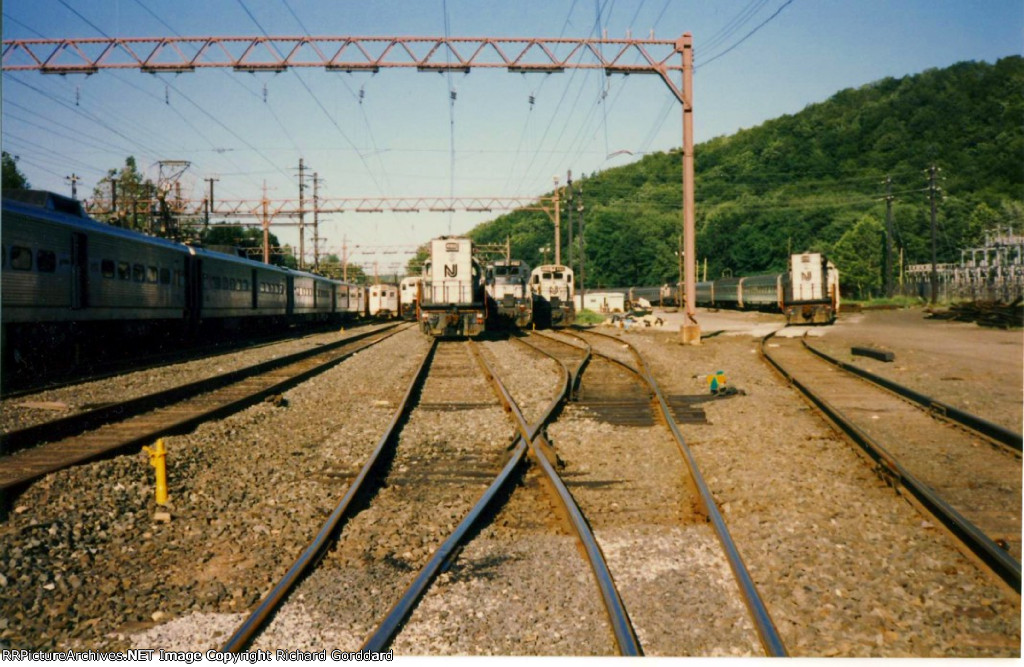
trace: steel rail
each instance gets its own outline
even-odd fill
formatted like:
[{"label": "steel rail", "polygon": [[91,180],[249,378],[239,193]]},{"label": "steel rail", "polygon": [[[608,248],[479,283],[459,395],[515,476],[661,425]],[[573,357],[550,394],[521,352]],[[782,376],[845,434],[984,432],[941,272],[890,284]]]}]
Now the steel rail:
[{"label": "steel rail", "polygon": [[[28,484],[50,473],[149,444],[156,438],[185,432],[204,422],[230,415],[266,397],[285,391],[303,381],[335,366],[354,354],[394,335],[403,328],[396,328],[390,331],[376,331],[376,339],[358,341],[349,349],[324,352],[321,347],[312,355],[286,366],[241,378],[239,382],[215,389],[198,396],[179,395],[172,404],[157,405],[141,414],[123,417],[112,412],[109,424],[99,424],[96,429],[37,445],[29,449],[6,456],[0,456],[0,512],[6,510],[8,502]],[[347,339],[346,343],[352,346],[352,339]]]},{"label": "steel rail", "polygon": [[400,428],[408,418],[414,398],[422,388],[437,347],[437,340],[433,339],[431,344],[384,434],[380,438],[375,448],[339,503],[329,516],[313,541],[304,551],[281,580],[264,598],[248,618],[223,645],[223,652],[238,653],[244,650],[306,573],[321,559],[341,529],[355,500],[370,491],[367,480],[376,475],[387,463],[388,457],[384,456],[385,450],[394,446]]},{"label": "steel rail", "polygon": [[947,419],[969,429],[990,440],[1020,452],[1024,443],[1024,436],[1004,427],[904,386],[854,365],[834,358],[810,345],[804,338],[803,343],[805,348],[826,361],[840,368],[922,406],[934,415]]},{"label": "steel rail", "polygon": [[92,409],[40,424],[0,434],[0,453],[5,454],[30,447],[41,442],[50,442],[75,435],[109,422],[114,419],[122,420],[148,411],[154,408],[218,389],[254,375],[263,373],[352,343],[398,326],[394,324],[368,331],[361,332],[338,341],[304,350],[247,367],[238,369],[125,401]]},{"label": "steel rail", "polygon": [[704,509],[715,531],[738,585],[745,604],[751,616],[762,645],[767,655],[771,657],[786,657],[788,653],[768,610],[730,533],[719,508],[700,470],[695,457],[686,442],[657,383],[639,351],[631,344],[617,337],[594,331],[586,331],[591,335],[601,336],[621,344],[627,345],[640,367],[638,373],[648,384],[656,398],[663,417],[677,444],[697,489]]},{"label": "steel rail", "polygon": [[[584,370],[591,361],[592,349],[589,343],[580,339],[585,347],[571,346],[585,356],[573,369],[564,364],[569,374],[569,389],[568,401],[577,401],[579,387]],[[510,338],[521,344],[529,346],[537,351],[558,361],[561,361],[548,351],[540,349],[533,342],[528,342],[521,336],[514,336]],[[564,341],[558,340],[540,331],[531,331],[528,336],[552,341],[560,345],[565,345]]]},{"label": "steel rail", "polygon": [[[557,410],[567,396],[570,386],[567,382],[560,392],[546,408],[541,418],[523,433],[520,429],[525,420],[517,421],[517,435],[512,453],[502,470],[451,534],[435,551],[431,557],[373,633],[365,641],[359,650],[375,652],[386,650],[406,620],[441,570],[453,557],[459,546],[476,526],[523,463],[528,447],[528,443]],[[475,345],[471,343],[470,348],[482,370],[488,377],[497,396],[506,409],[521,416],[519,409],[503,386],[477,351]]]},{"label": "steel rail", "polygon": [[1019,594],[1021,590],[1021,563],[1000,547],[979,528],[950,505],[933,489],[920,480],[908,470],[880,444],[858,427],[839,410],[789,373],[765,350],[768,339],[774,336],[773,332],[762,338],[760,347],[761,355],[788,382],[794,386],[834,424],[865,452],[878,466],[886,471],[887,478],[894,484],[898,484],[909,491],[920,504],[949,530],[999,577]]},{"label": "steel rail", "polygon": [[[599,588],[605,608],[608,613],[616,643],[621,655],[634,656],[643,655],[640,644],[599,545],[589,525],[571,494],[549,460],[554,458],[553,449],[543,433],[539,432],[529,440],[533,457],[544,471],[586,555]],[[524,436],[529,434],[523,415],[517,409],[512,412],[519,425],[519,430]],[[562,366],[568,388],[570,374],[564,362],[545,352]],[[506,395],[509,402],[514,402],[502,385],[501,390]]]}]

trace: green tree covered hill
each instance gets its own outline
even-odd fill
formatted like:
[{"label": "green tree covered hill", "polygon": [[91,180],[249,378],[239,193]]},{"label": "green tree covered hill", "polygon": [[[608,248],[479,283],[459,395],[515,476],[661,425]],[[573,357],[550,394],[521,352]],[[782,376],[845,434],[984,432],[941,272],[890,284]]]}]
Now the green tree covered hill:
[{"label": "green tree covered hill", "polygon": [[[933,164],[940,168],[942,198],[938,207],[939,261],[958,261],[960,249],[977,243],[986,229],[1024,223],[1024,58],[1013,55],[994,64],[969,62],[901,78],[889,78],[858,88],[841,91],[828,100],[746,130],[696,145],[696,176],[698,261],[707,263],[708,279],[728,271],[741,275],[783,270],[790,251],[816,250],[830,254],[846,277],[844,291],[865,296],[881,289],[886,179],[891,179],[897,251],[902,250],[905,264],[930,262],[930,227],[927,170]],[[582,191],[588,286],[654,285],[677,280],[681,195],[681,162],[679,150],[647,155],[636,163],[590,175],[575,182]],[[535,265],[541,261],[540,247],[552,245],[552,222],[543,212],[516,211],[474,228],[469,234],[479,243],[500,243],[510,236],[513,254]],[[568,232],[563,224],[563,263],[568,255]],[[572,256],[578,267],[578,239]]]}]

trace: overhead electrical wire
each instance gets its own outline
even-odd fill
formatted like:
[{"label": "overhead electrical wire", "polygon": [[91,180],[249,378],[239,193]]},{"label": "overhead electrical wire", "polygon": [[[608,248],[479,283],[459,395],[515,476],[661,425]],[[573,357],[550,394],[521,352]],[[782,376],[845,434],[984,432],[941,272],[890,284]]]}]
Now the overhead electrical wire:
[{"label": "overhead electrical wire", "polygon": [[[324,115],[342,137],[352,148],[366,169],[366,173],[379,191],[383,196],[384,190],[369,166],[362,151],[351,139],[327,110],[314,92],[293,67],[288,70],[294,75]],[[259,29],[265,37],[270,38],[270,36],[261,24],[241,0],[237,0],[242,9]]]},{"label": "overhead electrical wire", "polygon": [[723,51],[694,65],[695,72],[698,67],[703,67],[728,54],[756,33],[763,27],[774,19],[787,7],[795,0],[786,0],[775,12],[749,32],[743,37]]},{"label": "overhead electrical wire", "polygon": [[98,32],[107,39],[111,39],[111,37],[76,10],[64,0],[59,0],[57,1],[88,25]]},{"label": "overhead electrical wire", "polygon": [[[119,130],[114,128],[94,115],[87,112],[76,106],[72,106],[42,90],[15,78],[10,79],[22,84],[80,115],[91,122],[97,124],[127,141],[134,148],[124,151],[130,154],[138,154],[149,161],[157,162],[161,159],[160,154],[164,152],[128,136]],[[122,122],[136,125],[140,131],[152,137],[160,137],[161,133],[138,123],[133,119],[114,111],[107,115],[111,117],[119,117]],[[184,116],[175,106],[167,105],[199,136],[205,138],[200,130]],[[79,18],[109,39],[111,38],[79,12],[62,2],[67,7]],[[153,98],[158,99],[155,95],[118,76],[114,76],[117,80],[141,91]],[[175,92],[205,113],[200,106],[175,88]],[[27,26],[25,27],[38,35],[39,33]],[[136,0],[138,4],[148,11],[146,7]],[[142,149],[143,153],[139,153],[138,148]],[[166,23],[161,20],[164,25],[169,28]]]},{"label": "overhead electrical wire", "polygon": [[43,96],[61,106],[81,116],[134,145],[137,145],[146,152],[157,156],[158,151],[130,137],[101,119],[93,115],[58,98],[48,91],[43,90],[24,81],[8,73],[8,80],[19,84]]},{"label": "overhead electrical wire", "polygon": [[[363,103],[363,88],[358,95],[352,89],[344,78],[339,79],[342,84],[357,103],[369,140],[380,169],[383,182],[387,190],[390,191],[390,183],[388,173],[380,154],[378,146]],[[305,35],[310,36],[312,34],[294,10],[288,0],[281,0],[290,14],[299,25]]]},{"label": "overhead electrical wire", "polygon": [[700,44],[701,50],[707,52],[711,52],[721,44],[727,40],[745,24],[751,20],[770,0],[749,0],[751,1],[721,28],[707,39]]}]

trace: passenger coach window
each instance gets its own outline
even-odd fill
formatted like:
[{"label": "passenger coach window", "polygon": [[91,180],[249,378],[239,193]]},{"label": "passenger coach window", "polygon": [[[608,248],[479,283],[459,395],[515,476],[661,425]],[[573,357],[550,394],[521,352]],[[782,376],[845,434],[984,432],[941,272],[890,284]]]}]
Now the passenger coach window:
[{"label": "passenger coach window", "polygon": [[147,266],[147,282],[154,283],[158,282],[158,272],[157,267],[153,266]]},{"label": "passenger coach window", "polygon": [[108,259],[102,259],[101,262],[101,275],[105,278],[114,278],[115,274],[115,261]]},{"label": "passenger coach window", "polygon": [[117,273],[119,279],[124,280],[130,280],[131,276],[130,267],[128,262],[118,262]]},{"label": "passenger coach window", "polygon": [[132,268],[132,274],[134,282],[145,282],[145,267],[141,264],[134,264]]},{"label": "passenger coach window", "polygon": [[57,263],[56,253],[54,251],[41,249],[37,251],[36,260],[37,270],[41,272],[46,272],[50,273],[55,272]]},{"label": "passenger coach window", "polygon": [[10,259],[11,269],[18,270],[28,271],[32,269],[32,254],[30,248],[18,246],[12,246]]}]

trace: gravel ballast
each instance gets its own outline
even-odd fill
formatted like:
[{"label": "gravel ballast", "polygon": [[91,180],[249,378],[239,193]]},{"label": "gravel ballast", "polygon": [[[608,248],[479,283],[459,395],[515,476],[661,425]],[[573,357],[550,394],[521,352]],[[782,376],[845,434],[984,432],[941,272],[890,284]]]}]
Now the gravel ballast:
[{"label": "gravel ballast", "polygon": [[[415,329],[398,335],[285,393],[282,402],[262,404],[167,440],[170,491],[169,520],[158,519],[148,458],[143,453],[94,462],[45,477],[16,499],[0,530],[0,647],[21,649],[219,648],[292,563],[339,500],[375,445],[430,342]],[[1020,657],[1020,598],[964,552],[942,528],[879,478],[854,446],[839,436],[758,358],[756,337],[783,325],[780,315],[723,312],[698,314],[704,332],[723,331],[695,346],[683,346],[672,315],[664,327],[604,328],[637,345],[666,394],[708,395],[704,375],[720,370],[745,394],[703,402],[709,423],[681,427],[788,649],[793,656],[896,657]],[[745,610],[735,602],[735,584],[710,529],[694,516],[683,462],[661,428],[612,426],[571,405],[549,430],[567,483],[591,522],[647,654],[672,656],[762,655]],[[513,427],[500,408],[481,405],[466,410],[425,412],[406,425],[388,484],[344,531],[341,541],[272,623],[256,648],[356,649],[421,564],[468,510],[509,452]],[[494,520],[473,536],[416,609],[393,646],[402,655],[610,655],[615,649],[591,576],[535,468],[530,466]],[[812,343],[839,357],[853,344],[895,350],[895,365],[855,358],[854,362],[1013,428],[1022,398],[1022,334],[921,319],[916,312],[863,312],[835,327],[812,327]],[[557,383],[556,367],[511,341],[482,343],[531,420]],[[125,392],[125,379],[31,398],[80,406]],[[170,366],[129,383],[154,387],[182,369]],[[970,375],[958,349],[971,349],[984,373]],[[475,403],[491,402],[493,391],[482,383],[471,392]],[[452,390],[434,388],[439,400],[456,400]],[[914,354],[916,340],[927,340],[929,354]]]}]

